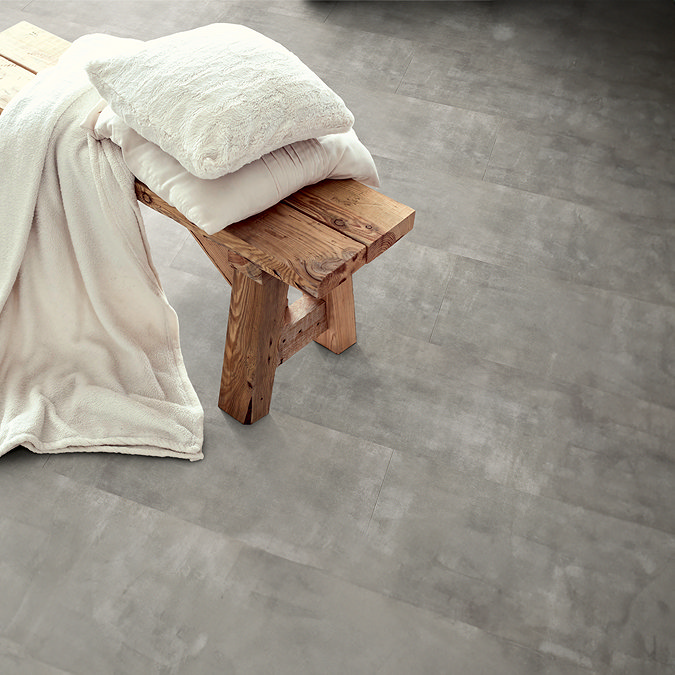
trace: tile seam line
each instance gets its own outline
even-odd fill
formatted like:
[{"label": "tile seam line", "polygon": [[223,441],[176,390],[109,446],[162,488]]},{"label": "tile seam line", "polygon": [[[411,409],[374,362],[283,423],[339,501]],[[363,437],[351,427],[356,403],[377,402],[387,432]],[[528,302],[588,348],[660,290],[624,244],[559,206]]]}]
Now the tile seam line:
[{"label": "tile seam line", "polygon": [[[653,308],[675,310],[675,301],[671,302],[652,300],[630,293],[589,283],[583,283],[571,278],[559,278],[555,276],[555,270],[542,266],[530,266],[526,269],[535,269],[538,273],[530,274],[525,268],[521,269],[505,263],[494,262],[484,257],[475,257],[461,253],[456,253],[451,250],[418,243],[418,246],[446,253],[460,259],[479,263],[517,275],[525,276],[529,279],[546,280],[559,284],[563,288],[568,287],[574,289],[586,289],[602,294],[618,297],[652,306]],[[494,362],[503,365],[509,365],[501,362]],[[447,291],[447,285],[443,297]],[[453,280],[451,275],[449,281]],[[645,401],[652,403],[654,401]]]},{"label": "tile seam line", "polygon": [[[481,476],[477,476],[478,480],[513,492],[525,497],[541,499],[551,503],[561,504],[572,509],[581,509],[592,513],[602,518],[606,518],[619,523],[659,533],[675,540],[675,531],[670,531],[660,527],[637,522],[590,507],[582,506],[572,502],[535,492],[529,492],[518,487],[509,482],[501,482]],[[379,441],[360,436],[360,440],[375,444],[392,450],[392,458],[395,451],[411,457],[411,453],[406,453],[405,449],[387,446]],[[451,474],[459,478],[473,478],[473,474],[450,469]],[[324,428],[341,433],[350,434],[337,426],[323,423]],[[292,416],[310,423],[316,423],[310,418],[294,415]],[[433,460],[433,457],[417,452],[413,455]],[[230,539],[251,546],[245,542],[228,537]],[[227,535],[217,530],[213,531],[227,537]],[[196,524],[199,528],[210,529],[204,526]],[[324,571],[320,568],[315,568]]]},{"label": "tile seam line", "polygon": [[[450,273],[446,282],[445,287],[436,312],[436,316],[427,341],[428,344],[438,344],[432,342],[435,330],[436,330],[439,320],[441,311],[445,302],[451,282],[455,277],[455,264],[453,264]],[[456,256],[456,258],[465,258],[465,256]],[[474,259],[468,258],[470,260]]]},{"label": "tile seam line", "polygon": [[47,470],[52,474],[84,488],[109,496],[126,503],[135,505],[149,510],[162,516],[174,519],[180,522],[208,533],[217,535],[236,545],[252,548],[256,548],[249,543],[237,537],[229,535],[221,530],[215,529],[176,514],[170,511],[163,510],[157,507],[125,496],[113,491],[104,489],[98,485],[79,480],[73,477],[46,466],[41,470]]},{"label": "tile seam line", "polygon": [[484,170],[480,181],[489,184],[495,184],[485,180],[491,161],[494,151],[498,137],[504,123],[504,118],[500,116],[498,120],[497,128],[495,130],[491,147],[489,155],[486,161]]},{"label": "tile seam line", "polygon": [[404,71],[398,84],[394,92],[395,96],[399,94],[399,90],[403,83],[407,74],[411,64],[416,54],[417,46],[413,45],[410,57]]},{"label": "tile seam line", "polygon": [[389,471],[389,468],[395,452],[397,452],[393,449],[391,449],[389,460],[379,487],[378,491],[368,523],[364,536],[367,537],[380,497],[381,493]]},{"label": "tile seam line", "polygon": [[312,564],[296,561],[258,547],[253,546],[244,542],[244,547],[254,551],[259,551],[270,557],[295,565],[312,570],[322,575],[355,588],[359,588],[389,601],[410,607],[418,611],[431,615],[451,624],[466,626],[480,633],[491,637],[497,641],[510,644],[525,651],[545,658],[568,663],[573,663],[593,675],[594,672],[570,659],[543,651],[535,647],[528,645],[465,621],[460,618],[446,614],[431,607],[420,605],[390,592],[374,588],[366,584],[354,581],[329,569]]}]

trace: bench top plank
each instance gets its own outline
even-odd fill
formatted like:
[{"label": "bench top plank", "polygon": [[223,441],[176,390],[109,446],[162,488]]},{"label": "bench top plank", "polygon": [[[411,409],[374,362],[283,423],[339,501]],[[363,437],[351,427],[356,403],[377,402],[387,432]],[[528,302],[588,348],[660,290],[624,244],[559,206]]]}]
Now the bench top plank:
[{"label": "bench top plank", "polygon": [[0,56],[0,113],[3,111],[11,99],[34,78],[35,75],[16,64]]},{"label": "bench top plank", "polygon": [[302,189],[282,201],[286,203],[327,226],[365,245],[367,250],[366,263],[370,262],[413,228],[414,210],[354,180],[326,180]]},{"label": "bench top plank", "polygon": [[[136,193],[139,200],[190,229],[196,235],[207,238],[246,259],[259,268],[314,297],[322,297],[337,286],[357,269],[382,253],[413,227],[413,210],[353,180],[326,180],[316,185],[308,186],[269,209],[243,221],[229,226],[214,235],[206,235],[175,208],[164,201],[141,182],[136,180]],[[0,33],[0,113],[10,99],[34,77],[34,73],[54,64],[71,43],[27,22],[22,22]]]},{"label": "bench top plank", "polygon": [[136,193],[140,201],[183,225],[196,234],[234,251],[270,274],[314,297],[321,297],[334,288],[347,276],[366,263],[366,247],[350,238],[323,226],[310,217],[303,214],[283,203],[278,204],[256,215],[227,227],[213,235],[206,235],[174,207],[163,200],[137,180]]},{"label": "bench top plank", "polygon": [[47,67],[55,65],[61,55],[67,50],[70,45],[68,41],[31,24],[23,21],[0,33],[0,56],[21,66],[34,74]]}]

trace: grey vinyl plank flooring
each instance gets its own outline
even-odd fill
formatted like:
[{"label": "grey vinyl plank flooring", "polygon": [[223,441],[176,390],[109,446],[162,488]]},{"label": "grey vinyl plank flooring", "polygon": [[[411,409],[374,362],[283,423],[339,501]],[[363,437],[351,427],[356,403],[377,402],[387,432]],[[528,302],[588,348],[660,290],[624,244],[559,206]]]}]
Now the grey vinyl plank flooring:
[{"label": "grey vinyl plank flooring", "polygon": [[147,39],[217,21],[243,23],[287,45],[341,95],[356,116],[355,131],[375,156],[383,192],[417,209],[415,230],[354,277],[358,343],[339,356],[312,344],[278,368],[270,416],[246,428],[216,408],[230,290],[183,227],[142,208],[154,263],[179,320],[185,365],[206,412],[203,462],[98,454],[38,456],[19,448],[0,460],[0,673],[10,675],[392,674],[457,675],[675,675],[675,39],[675,5],[669,0],[502,0],[490,2],[255,0],[137,0],[0,0],[0,29],[26,19],[71,40],[91,31]]}]

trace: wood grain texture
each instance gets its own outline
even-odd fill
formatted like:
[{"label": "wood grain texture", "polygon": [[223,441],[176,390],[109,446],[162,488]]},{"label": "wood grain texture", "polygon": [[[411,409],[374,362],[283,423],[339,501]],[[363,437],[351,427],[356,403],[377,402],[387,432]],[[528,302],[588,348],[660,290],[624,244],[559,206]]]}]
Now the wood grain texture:
[{"label": "wood grain texture", "polygon": [[0,56],[19,65],[33,73],[37,73],[47,67],[55,65],[59,58],[70,46],[70,42],[48,32],[27,22],[23,21],[5,30],[0,33]]},{"label": "wood grain texture", "polygon": [[325,180],[317,184],[306,187],[286,198],[284,202],[329,227],[365,245],[367,249],[366,262],[370,262],[412,229],[414,221],[414,210],[354,180]]},{"label": "wood grain texture", "polygon": [[326,308],[327,330],[314,340],[336,354],[340,354],[355,343],[357,339],[352,277],[350,275],[344,282],[324,297]]},{"label": "wood grain texture", "polygon": [[4,58],[0,57],[0,113],[4,110],[11,99],[24,87],[32,81],[34,74],[12,62]]},{"label": "wood grain texture", "polygon": [[193,230],[189,230],[193,237],[214,265],[221,273],[227,282],[232,286],[234,275],[234,267],[230,262],[230,252],[227,248],[212,241],[205,235]]},{"label": "wood grain texture", "polygon": [[230,304],[225,352],[221,380],[219,407],[243,424],[251,424],[267,414],[269,410],[275,372],[278,363],[279,339],[284,324],[287,301],[287,285],[274,277],[265,274],[261,283],[257,283],[237,270],[234,275]]},{"label": "wood grain texture", "polygon": [[244,242],[254,250],[262,252],[262,257],[255,258],[243,251],[238,252],[276,277],[314,297],[321,297],[337,286],[348,276],[365,264],[366,250],[364,245],[327,227],[284,203],[279,204],[257,215],[235,224],[212,236],[217,242],[223,237],[231,237]]},{"label": "wood grain texture", "polygon": [[286,308],[286,315],[285,324],[279,340],[279,356],[278,363],[281,364],[307,344],[326,331],[328,327],[325,302],[305,295]]}]

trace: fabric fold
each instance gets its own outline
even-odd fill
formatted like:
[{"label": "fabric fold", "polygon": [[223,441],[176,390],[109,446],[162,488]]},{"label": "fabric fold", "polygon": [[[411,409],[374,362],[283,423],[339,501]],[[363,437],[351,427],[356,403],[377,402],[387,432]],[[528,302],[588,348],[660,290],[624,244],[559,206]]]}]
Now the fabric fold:
[{"label": "fabric fold", "polygon": [[108,140],[97,140],[79,125],[99,98],[82,67],[95,45],[89,40],[76,41],[59,65],[42,73],[8,105],[0,118],[0,256],[0,456],[20,445],[36,452],[102,451],[196,459],[202,458],[203,410],[187,375],[179,343],[178,320],[163,291],[152,261],[134,188],[134,180],[117,146]]}]

